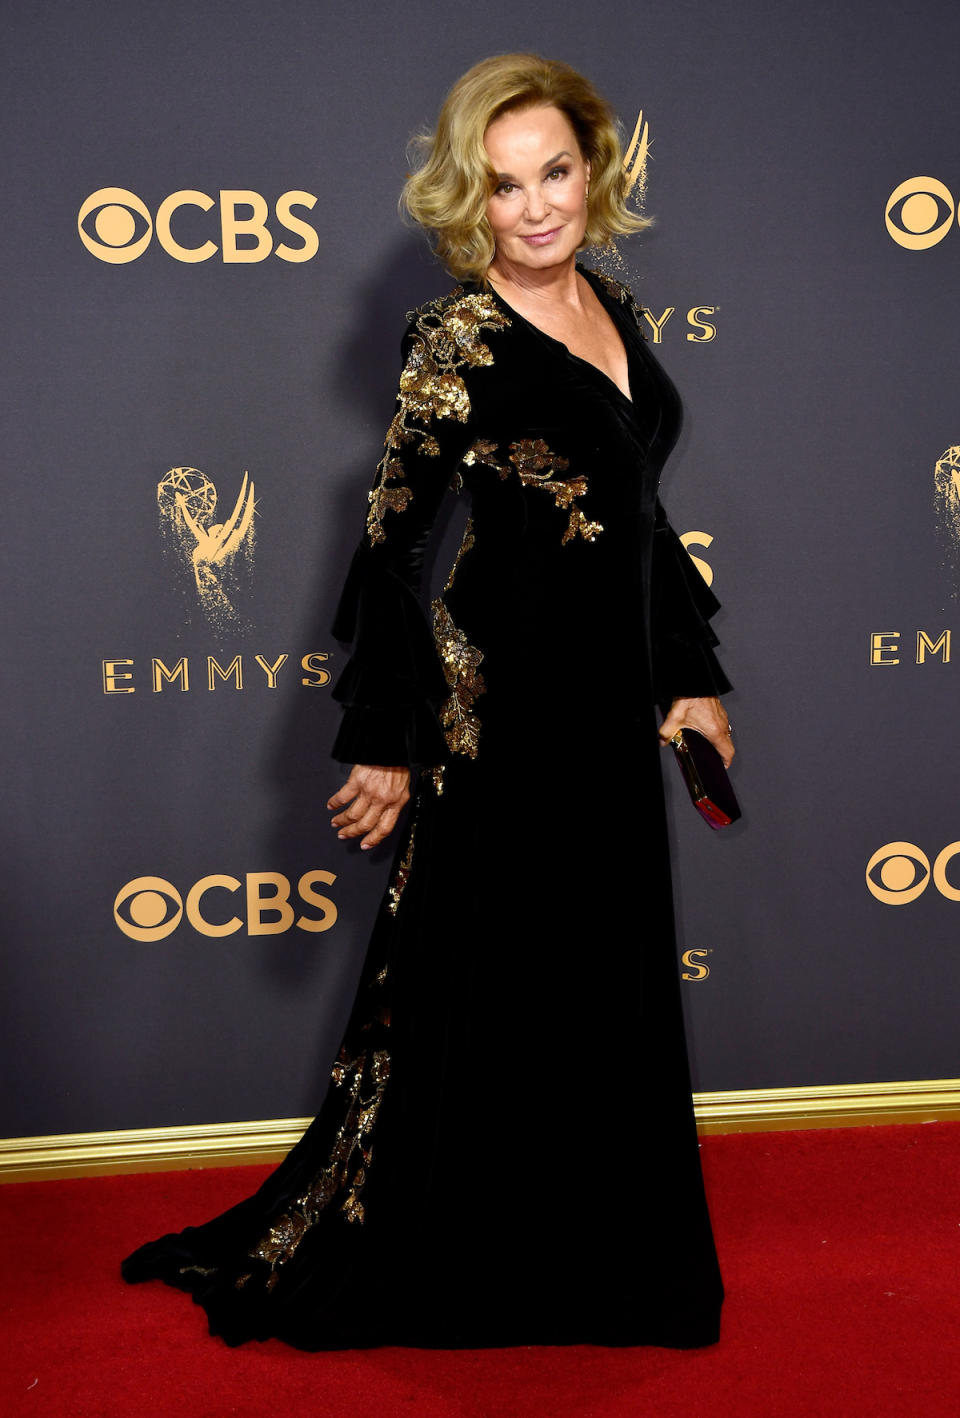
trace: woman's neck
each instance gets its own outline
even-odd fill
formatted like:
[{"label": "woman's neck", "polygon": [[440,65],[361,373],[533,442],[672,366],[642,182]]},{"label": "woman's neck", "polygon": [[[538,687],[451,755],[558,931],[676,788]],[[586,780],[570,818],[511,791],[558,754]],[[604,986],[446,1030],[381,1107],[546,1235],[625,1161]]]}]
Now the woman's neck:
[{"label": "woman's neck", "polygon": [[506,302],[524,310],[557,310],[561,308],[582,310],[581,285],[576,269],[575,257],[571,257],[566,263],[540,270],[514,265],[495,258],[488,269],[487,277],[494,289]]}]

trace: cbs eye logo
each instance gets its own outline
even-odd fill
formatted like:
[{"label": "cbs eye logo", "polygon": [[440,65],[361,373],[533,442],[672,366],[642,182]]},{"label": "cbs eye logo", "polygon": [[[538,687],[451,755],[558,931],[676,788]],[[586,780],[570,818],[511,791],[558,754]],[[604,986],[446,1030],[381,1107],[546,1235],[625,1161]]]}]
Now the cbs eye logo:
[{"label": "cbs eye logo", "polygon": [[927,249],[939,243],[951,228],[956,211],[956,203],[949,189],[937,179],[929,177],[915,177],[904,182],[894,189],[887,201],[885,212],[886,227],[891,238],[901,246],[913,250]]},{"label": "cbs eye logo", "polygon": [[[294,886],[284,874],[272,872],[247,873],[244,881],[226,874],[209,874],[193,884],[184,897],[175,885],[162,877],[143,876],[125,883],[114,900],[114,919],[121,932],[138,942],[158,942],[175,932],[185,913],[188,922],[199,934],[213,938],[229,936],[245,927],[247,936],[283,934],[292,928],[315,934],[332,929],[338,918],[336,903],[315,888],[334,885],[336,874],[320,869],[305,872],[295,884],[299,905],[313,908],[317,914],[301,914],[291,901]],[[222,893],[214,903],[214,893]]]},{"label": "cbs eye logo", "polygon": [[928,856],[915,844],[899,841],[886,843],[871,856],[866,869],[866,884],[872,895],[884,904],[901,905],[915,901],[926,889],[931,879],[942,896],[952,901],[960,901],[960,889],[951,884],[947,877],[947,868],[956,856],[960,856],[960,840],[949,844],[937,855],[932,867]]},{"label": "cbs eye logo", "polygon": [[[247,190],[221,190],[216,199],[198,190],[182,189],[162,200],[154,218],[143,200],[128,189],[106,186],[87,197],[77,214],[78,234],[87,251],[105,263],[119,265],[134,261],[146,251],[155,232],[160,248],[180,263],[195,264],[211,259],[219,251],[225,264],[249,264],[263,262],[271,253],[288,263],[301,263],[314,258],[320,245],[316,229],[294,213],[294,208],[312,210],[318,199],[306,191],[293,190],[283,193],[275,203],[274,222],[297,241],[293,244],[276,240],[267,225],[271,212],[262,194]],[[195,212],[207,213],[217,206],[219,217],[199,222]],[[194,209],[190,216],[183,216],[184,209]],[[219,236],[219,244],[210,237]]]}]

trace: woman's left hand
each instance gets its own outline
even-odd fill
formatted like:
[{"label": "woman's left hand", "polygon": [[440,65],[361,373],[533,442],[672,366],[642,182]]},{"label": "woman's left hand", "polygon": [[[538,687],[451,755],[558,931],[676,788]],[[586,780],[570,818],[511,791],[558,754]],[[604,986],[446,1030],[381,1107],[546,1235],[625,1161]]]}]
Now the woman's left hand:
[{"label": "woman's left hand", "polygon": [[725,767],[729,768],[735,753],[732,741],[729,721],[720,700],[715,697],[700,698],[683,698],[674,700],[667,715],[659,729],[659,736],[662,744],[667,744],[680,728],[689,727],[702,733],[718,751]]}]

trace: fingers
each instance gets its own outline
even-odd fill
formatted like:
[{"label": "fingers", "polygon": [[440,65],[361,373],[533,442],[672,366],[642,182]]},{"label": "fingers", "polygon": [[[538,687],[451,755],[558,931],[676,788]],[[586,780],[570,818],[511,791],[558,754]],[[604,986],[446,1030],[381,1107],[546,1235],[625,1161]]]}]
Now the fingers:
[{"label": "fingers", "polygon": [[351,803],[342,811],[331,819],[331,825],[338,830],[338,836],[342,839],[346,837],[356,836],[358,825],[368,817],[373,806],[368,796],[360,792]]},{"label": "fingers", "polygon": [[730,723],[725,710],[719,699],[698,700],[698,707],[702,705],[702,711],[706,722],[695,724],[704,734],[717,750],[726,768],[730,766],[736,751],[732,741]]},{"label": "fingers", "polygon": [[372,801],[366,794],[361,793],[347,809],[333,818],[331,824],[337,830],[338,840],[349,840],[362,835],[364,839],[360,846],[367,847],[375,845],[386,836],[396,819],[399,809],[393,814],[393,820],[389,821],[389,812],[383,805]]},{"label": "fingers", "polygon": [[360,795],[348,810],[332,820],[332,824],[338,831],[338,840],[347,840],[362,836],[361,847],[366,850],[376,846],[386,838],[395,826],[404,803],[385,805]]},{"label": "fingers", "polygon": [[368,850],[383,841],[393,830],[399,817],[401,809],[399,805],[384,810],[372,828],[366,832],[360,844],[362,850]]},{"label": "fingers", "polygon": [[662,744],[667,744],[684,724],[683,712],[678,708],[679,700],[674,704],[660,726],[658,733]]},{"label": "fingers", "polygon": [[725,709],[717,697],[675,700],[659,729],[659,735],[662,743],[667,743],[681,727],[690,727],[702,733],[718,751],[725,768],[729,768],[736,751],[732,741],[730,724]]},{"label": "fingers", "polygon": [[700,701],[692,699],[678,699],[673,701],[669,711],[659,728],[659,736],[662,744],[667,744],[676,733],[685,726],[698,727],[694,717],[696,706]]},{"label": "fingers", "polygon": [[339,791],[328,799],[326,806],[328,810],[343,808],[355,797],[359,789],[357,770],[354,768],[346,782]]},{"label": "fingers", "polygon": [[736,751],[730,736],[729,729],[725,729],[722,733],[715,735],[706,735],[717,749],[725,768],[729,768],[735,755]]},{"label": "fingers", "polygon": [[327,807],[341,809],[331,820],[331,825],[338,830],[338,839],[345,840],[362,837],[361,847],[367,850],[377,845],[386,838],[395,826],[402,809],[409,800],[410,771],[405,768],[381,768],[356,764],[344,786],[328,800]]}]

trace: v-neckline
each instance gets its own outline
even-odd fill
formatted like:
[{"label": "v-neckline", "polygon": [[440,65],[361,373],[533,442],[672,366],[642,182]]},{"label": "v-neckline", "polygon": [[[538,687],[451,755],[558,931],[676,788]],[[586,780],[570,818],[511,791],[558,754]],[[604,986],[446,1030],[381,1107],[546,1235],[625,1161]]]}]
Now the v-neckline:
[{"label": "v-neckline", "polygon": [[631,375],[631,354],[628,342],[613,312],[608,306],[599,282],[595,285],[589,278],[592,273],[577,263],[576,269],[584,278],[608,315],[623,348],[627,366],[627,379],[630,394],[626,394],[609,374],[591,361],[571,351],[564,342],[551,335],[519,312],[489,283],[488,287],[494,297],[510,316],[518,320],[535,334],[555,347],[568,359],[583,367],[599,378],[615,392],[616,396],[632,410],[635,408]]}]

